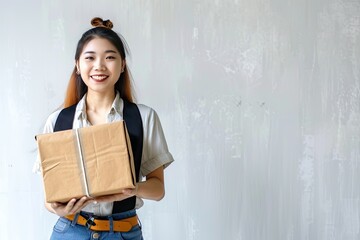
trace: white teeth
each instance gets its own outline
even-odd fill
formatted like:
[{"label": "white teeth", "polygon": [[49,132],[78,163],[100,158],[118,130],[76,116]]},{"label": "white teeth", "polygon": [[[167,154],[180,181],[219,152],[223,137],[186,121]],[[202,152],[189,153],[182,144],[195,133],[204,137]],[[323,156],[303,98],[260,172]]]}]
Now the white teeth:
[{"label": "white teeth", "polygon": [[106,76],[92,76],[93,79],[100,81],[105,79],[106,78],[108,77]]}]

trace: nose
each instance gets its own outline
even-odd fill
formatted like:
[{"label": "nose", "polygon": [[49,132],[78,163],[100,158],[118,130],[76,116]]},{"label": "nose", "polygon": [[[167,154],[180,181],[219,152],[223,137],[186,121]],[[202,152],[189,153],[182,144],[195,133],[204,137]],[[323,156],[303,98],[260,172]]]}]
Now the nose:
[{"label": "nose", "polygon": [[103,60],[99,58],[98,57],[97,61],[96,61],[94,66],[95,70],[101,71],[106,70],[106,67]]}]

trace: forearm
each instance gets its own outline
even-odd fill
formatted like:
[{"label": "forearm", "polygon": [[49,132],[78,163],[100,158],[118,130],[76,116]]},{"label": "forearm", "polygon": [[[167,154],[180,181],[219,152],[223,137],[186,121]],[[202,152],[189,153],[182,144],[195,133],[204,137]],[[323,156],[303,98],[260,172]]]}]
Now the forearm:
[{"label": "forearm", "polygon": [[165,193],[164,185],[162,181],[159,179],[154,177],[148,179],[144,182],[142,182],[138,183],[137,188],[137,192],[136,196],[145,199],[155,200],[158,201],[162,199],[164,197]]}]

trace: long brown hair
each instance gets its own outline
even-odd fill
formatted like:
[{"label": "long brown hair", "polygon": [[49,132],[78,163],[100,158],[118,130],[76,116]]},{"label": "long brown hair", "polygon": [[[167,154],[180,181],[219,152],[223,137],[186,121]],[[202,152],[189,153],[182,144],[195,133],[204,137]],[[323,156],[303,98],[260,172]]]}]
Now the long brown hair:
[{"label": "long brown hair", "polygon": [[[94,18],[92,21],[92,26],[97,26],[89,30],[84,33],[78,43],[75,55],[75,61],[78,61],[85,45],[90,41],[95,38],[102,38],[106,39],[112,43],[116,47],[119,52],[121,56],[122,60],[126,60],[126,56],[129,52],[129,49],[124,39],[119,37],[119,35],[112,30],[112,24],[110,20],[104,21],[99,18]],[[87,91],[87,87],[83,81],[81,77],[77,72],[76,66],[75,66],[69,81],[63,106],[65,108],[78,103]],[[132,83],[132,77],[130,71],[126,64],[123,72],[120,76],[113,89],[119,91],[121,98],[130,102],[134,102],[133,91],[131,81]]]}]

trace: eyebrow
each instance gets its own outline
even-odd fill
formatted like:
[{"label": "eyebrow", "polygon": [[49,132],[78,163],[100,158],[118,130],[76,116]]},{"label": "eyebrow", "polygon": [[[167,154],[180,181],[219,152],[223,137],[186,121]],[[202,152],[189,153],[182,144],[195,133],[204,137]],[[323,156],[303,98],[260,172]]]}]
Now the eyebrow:
[{"label": "eyebrow", "polygon": [[[117,52],[113,50],[106,50],[105,53],[113,53],[117,54]],[[94,54],[97,52],[93,51],[87,51],[82,54]]]}]

